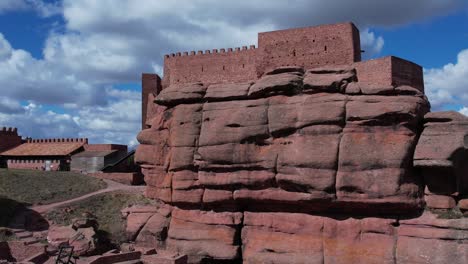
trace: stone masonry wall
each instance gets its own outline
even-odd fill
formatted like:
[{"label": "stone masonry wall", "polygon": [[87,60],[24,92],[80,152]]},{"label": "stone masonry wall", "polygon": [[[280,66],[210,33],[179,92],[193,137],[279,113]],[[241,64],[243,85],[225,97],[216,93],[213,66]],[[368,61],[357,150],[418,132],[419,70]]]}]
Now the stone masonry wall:
[{"label": "stone masonry wall", "polygon": [[356,27],[351,23],[342,23],[344,24],[324,25],[320,26],[260,33],[258,37],[258,49],[254,46],[231,49],[197,51],[178,53],[165,56],[163,87],[175,84],[197,82],[202,82],[206,84],[215,83],[223,83],[244,82],[254,80],[270,69],[281,66],[301,66],[307,69],[327,65],[342,65],[360,61],[360,48],[359,33]]},{"label": "stone masonry wall", "polygon": [[[34,159],[28,160],[15,160],[11,159],[7,161],[7,164],[8,168],[13,169],[25,169],[40,170],[44,168],[45,168],[45,160]],[[50,166],[51,165],[50,169],[53,171],[58,171],[60,168],[60,160],[51,160]]]},{"label": "stone masonry wall", "polygon": [[257,75],[260,76],[265,72],[281,66],[300,66],[306,69],[328,65],[344,65],[360,61],[361,55],[359,33],[356,27],[350,23],[342,23],[344,24],[324,25],[311,27],[291,29],[260,33],[258,37],[259,53],[257,60]]},{"label": "stone masonry wall", "polygon": [[22,137],[17,134],[17,128],[9,128],[3,127],[0,131],[0,153],[7,150],[17,146],[21,144],[22,140],[21,138]]},{"label": "stone masonry wall", "polygon": [[170,56],[165,56],[164,67],[164,71],[163,88],[173,84],[199,82],[209,83],[228,82],[244,82],[256,79],[256,58],[258,54],[254,46],[251,46],[249,50],[247,47],[232,49],[225,49],[201,52],[199,50],[196,54],[193,50],[189,55],[187,52],[174,54]]}]

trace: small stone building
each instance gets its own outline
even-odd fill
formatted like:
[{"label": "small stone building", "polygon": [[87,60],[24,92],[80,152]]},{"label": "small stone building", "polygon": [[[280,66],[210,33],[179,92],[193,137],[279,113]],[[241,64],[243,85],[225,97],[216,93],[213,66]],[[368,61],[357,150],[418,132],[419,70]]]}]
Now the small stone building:
[{"label": "small stone building", "polygon": [[127,156],[127,145],[109,144],[91,144],[84,146],[84,151],[73,155],[71,158],[71,170],[81,172],[92,173],[100,171],[107,166],[114,164],[121,160]]},{"label": "small stone building", "polygon": [[33,169],[50,171],[65,170],[70,170],[70,163],[72,155],[83,151],[86,144],[87,144],[88,140],[84,138],[76,138],[74,139],[69,138],[65,139],[29,139],[24,143],[17,146],[0,154],[7,163],[8,168],[19,169]]}]

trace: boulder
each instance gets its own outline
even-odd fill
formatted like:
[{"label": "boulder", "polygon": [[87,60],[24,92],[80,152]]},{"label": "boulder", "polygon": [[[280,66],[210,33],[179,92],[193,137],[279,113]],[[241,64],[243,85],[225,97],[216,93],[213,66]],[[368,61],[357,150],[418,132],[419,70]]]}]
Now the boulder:
[{"label": "boulder", "polygon": [[445,112],[438,112],[428,113],[424,118],[425,122],[424,129],[421,135],[414,154],[414,166],[421,169],[424,178],[428,188],[432,193],[437,194],[444,195],[456,193],[468,193],[468,162],[468,151],[465,147],[465,137],[468,136],[468,117],[456,112],[450,111]]},{"label": "boulder", "polygon": [[438,195],[432,195],[430,194],[425,196],[425,198],[426,206],[430,208],[437,209],[450,209],[454,208],[457,204],[454,198],[450,196]]},{"label": "boulder", "polygon": [[204,98],[208,101],[227,100],[225,99],[234,100],[241,99],[247,97],[251,83],[242,83],[240,84],[215,84],[208,86]]},{"label": "boulder", "polygon": [[468,222],[466,219],[438,219],[436,215],[427,211],[419,217],[400,221],[400,226],[398,229],[398,237],[396,249],[396,257],[397,263],[465,263],[468,259],[468,244],[460,242],[468,238]]},{"label": "boulder", "polygon": [[72,225],[68,226],[58,226],[53,225],[49,229],[47,240],[50,245],[54,247],[58,247],[63,244],[73,246],[74,248],[74,254],[78,256],[83,256],[90,255],[94,253],[98,246],[98,242],[96,234],[94,228],[92,227],[73,229]]},{"label": "boulder", "polygon": [[329,67],[327,68],[317,68],[307,71],[304,78],[304,92],[342,92],[346,90],[346,85],[356,79],[356,72],[354,69],[346,68],[335,68]]},{"label": "boulder", "polygon": [[192,84],[187,84],[173,85],[168,87],[160,92],[156,97],[155,102],[161,105],[172,105],[182,103],[188,103],[195,102],[204,97],[207,88],[200,83],[190,83]]},{"label": "boulder", "polygon": [[76,230],[80,228],[86,228],[91,227],[95,229],[99,228],[98,227],[98,223],[96,218],[82,217],[84,218],[78,218],[72,219],[72,228]]},{"label": "boulder", "polygon": [[210,259],[216,261],[223,261],[239,259],[240,253],[239,241],[236,240],[236,234],[238,230],[242,215],[241,213],[224,213],[206,212],[195,210],[174,210],[169,227],[167,246],[168,248],[188,255],[189,263],[198,263]]},{"label": "boulder", "polygon": [[152,213],[132,213],[127,216],[127,220],[126,233],[128,239],[131,240],[135,240],[136,237],[142,228],[147,222],[149,218],[154,214]]},{"label": "boulder", "polygon": [[138,234],[135,240],[136,244],[139,246],[154,248],[162,247],[167,237],[167,233],[169,224],[169,219],[168,217],[158,213],[154,213],[148,220]]},{"label": "boulder", "polygon": [[251,97],[258,97],[271,95],[278,94],[293,94],[297,93],[301,90],[302,86],[302,72],[286,72],[278,71],[276,72],[272,72],[268,75],[265,75],[252,85],[249,89],[248,96]]}]

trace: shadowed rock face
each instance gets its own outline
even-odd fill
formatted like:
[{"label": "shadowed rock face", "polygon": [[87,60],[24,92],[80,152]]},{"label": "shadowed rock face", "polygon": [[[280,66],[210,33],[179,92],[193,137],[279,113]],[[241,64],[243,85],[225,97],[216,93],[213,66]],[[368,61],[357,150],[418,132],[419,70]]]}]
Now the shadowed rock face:
[{"label": "shadowed rock face", "polygon": [[[465,219],[434,223],[433,215],[413,216],[424,209],[425,199],[444,203],[448,196],[455,204],[467,191],[468,175],[464,164],[468,163],[464,142],[468,129],[467,118],[450,113],[427,114],[430,107],[426,97],[419,90],[409,86],[381,87],[360,83],[353,68],[323,68],[306,71],[296,67],[282,67],[265,74],[253,83],[205,85],[201,83],[166,87],[155,99],[151,127],[140,132],[136,160],[141,166],[147,185],[146,196],[162,200],[174,210],[157,221],[168,234],[155,242],[155,246],[170,247],[189,255],[190,262],[242,260],[246,263],[419,263],[421,254],[452,263],[463,263],[467,256],[468,223]],[[161,234],[142,223],[139,227],[148,233]],[[433,174],[439,168],[452,174]],[[422,230],[426,227],[432,230],[429,238]],[[432,250],[435,240],[439,252]],[[399,218],[415,218],[403,222]],[[456,255],[447,255],[450,249]]]}]

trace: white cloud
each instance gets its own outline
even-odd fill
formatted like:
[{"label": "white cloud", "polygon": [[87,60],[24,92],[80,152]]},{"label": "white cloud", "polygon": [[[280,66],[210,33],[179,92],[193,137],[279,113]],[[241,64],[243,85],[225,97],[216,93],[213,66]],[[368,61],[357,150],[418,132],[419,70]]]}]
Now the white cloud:
[{"label": "white cloud", "polygon": [[2,87],[2,96],[8,97],[14,100],[31,100],[41,103],[56,104],[77,103],[81,105],[92,105],[105,102],[102,97],[104,96],[104,91],[98,86],[90,80],[82,76],[77,76],[72,69],[61,63],[55,63],[49,60],[39,60],[32,57],[30,53],[24,50],[12,48],[10,44],[0,32],[0,85]]},{"label": "white cloud", "polygon": [[16,113],[24,111],[19,102],[10,100],[9,98],[2,96],[0,96],[0,112],[5,113]]},{"label": "white cloud", "polygon": [[84,107],[78,111],[78,117],[76,120],[81,129],[80,136],[90,138],[91,141],[101,141],[109,143],[116,142],[122,142],[129,145],[135,145],[137,131],[141,130],[141,117],[139,114],[141,111],[141,93],[134,91],[124,91],[111,88],[107,88],[106,91],[109,101],[108,105],[97,107]]},{"label": "white cloud", "polygon": [[33,136],[37,138],[53,138],[72,137],[76,137],[77,126],[72,119],[71,115],[58,113],[48,110],[44,110],[41,105],[37,105],[32,102],[23,107],[23,111],[18,113],[6,113],[0,112],[0,123],[13,127],[17,127],[19,129],[19,133],[23,136]]},{"label": "white cloud", "polygon": [[26,2],[15,0],[4,0],[0,1],[0,14],[10,11],[15,10],[20,10],[28,8],[26,7],[28,6],[24,3]]},{"label": "white cloud", "polygon": [[468,107],[464,107],[462,108],[458,111],[462,114],[463,114],[468,117]]},{"label": "white cloud", "polygon": [[416,0],[410,1],[402,0],[386,1],[364,0],[345,1],[337,0],[324,1],[318,0],[275,1],[263,0],[255,0],[231,2],[210,0],[195,0],[167,1],[142,0],[138,1],[124,0],[64,0],[63,11],[67,30],[66,34],[52,34],[47,44],[44,52],[46,59],[63,64],[74,71],[76,75],[104,81],[137,81],[141,72],[161,72],[163,54],[179,51],[232,47],[257,43],[257,32],[345,21],[353,21],[363,29],[361,35],[362,45],[365,50],[364,58],[374,57],[380,53],[384,44],[384,39],[367,28],[379,26],[386,27],[404,24],[435,16],[446,14],[463,5],[463,0]]},{"label": "white cloud", "polygon": [[449,63],[440,68],[426,69],[425,72],[425,81],[426,93],[430,100],[433,107],[437,109],[446,104],[461,105],[468,106],[468,48],[460,52],[457,57],[457,61],[454,63]]},{"label": "white cloud", "polygon": [[0,0],[0,14],[10,11],[21,11],[32,10],[36,12],[39,16],[44,17],[48,17],[62,13],[61,1],[51,2],[45,2],[41,0]]},{"label": "white cloud", "polygon": [[30,102],[25,106],[21,106],[18,102],[11,101],[0,97],[0,124],[19,128],[19,133],[24,137],[28,136],[38,138],[55,138],[84,137],[89,138],[91,143],[120,143],[132,146],[136,145],[136,135],[141,126],[141,116],[138,114],[141,110],[141,104],[140,93],[135,91],[124,91],[111,88],[107,88],[106,93],[108,101],[106,105],[100,106],[84,106],[78,109],[74,109],[65,113],[60,113],[55,110],[49,110],[43,105]]},{"label": "white cloud", "polygon": [[374,32],[372,32],[367,28],[365,29],[360,31],[361,49],[365,51],[363,55],[363,59],[367,59],[372,58],[380,53],[384,45],[384,40],[382,36],[380,36],[376,37]]},{"label": "white cloud", "polygon": [[61,3],[60,1],[52,2],[45,2],[41,0],[24,0],[27,5],[34,10],[42,17],[48,17],[62,13],[62,8]]}]

